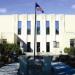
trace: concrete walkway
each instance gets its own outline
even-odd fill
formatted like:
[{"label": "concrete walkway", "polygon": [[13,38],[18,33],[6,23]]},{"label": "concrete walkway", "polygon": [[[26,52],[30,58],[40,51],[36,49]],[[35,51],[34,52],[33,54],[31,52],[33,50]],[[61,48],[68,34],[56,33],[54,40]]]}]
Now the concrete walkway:
[{"label": "concrete walkway", "polygon": [[0,68],[0,75],[17,75],[17,74],[19,67],[19,63],[14,63],[10,64],[6,65],[8,66],[4,66]]}]

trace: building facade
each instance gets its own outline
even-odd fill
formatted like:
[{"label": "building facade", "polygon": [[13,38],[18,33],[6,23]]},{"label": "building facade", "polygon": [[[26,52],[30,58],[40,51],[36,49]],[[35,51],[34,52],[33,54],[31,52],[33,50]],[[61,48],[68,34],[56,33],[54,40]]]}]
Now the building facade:
[{"label": "building facade", "polygon": [[75,48],[75,15],[71,15],[57,14],[37,14],[36,19],[36,44],[34,45],[34,40],[35,38],[34,39],[35,35],[34,37],[35,31],[35,15],[33,14],[22,14],[16,15],[18,14],[14,14],[10,15],[0,15],[0,40],[1,38],[0,43],[6,42],[9,43],[14,43],[19,44],[22,51],[23,52],[27,53],[32,54],[34,53],[34,47],[35,45],[36,49],[35,52],[37,53],[35,54],[39,54],[43,55],[41,54],[49,55],[47,54],[52,55],[50,54],[55,55],[57,54],[58,55],[62,53],[63,55],[64,53],[64,49],[65,47],[69,47],[74,46]]}]

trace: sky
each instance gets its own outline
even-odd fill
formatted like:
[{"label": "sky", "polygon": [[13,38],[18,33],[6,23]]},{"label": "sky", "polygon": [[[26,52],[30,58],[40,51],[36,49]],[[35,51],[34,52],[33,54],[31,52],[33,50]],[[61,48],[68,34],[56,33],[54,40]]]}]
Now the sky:
[{"label": "sky", "polygon": [[[0,14],[33,14],[35,11],[35,2],[36,2],[41,6],[44,11],[45,14],[75,14],[75,0],[0,0]],[[37,13],[40,13],[38,10]]]}]

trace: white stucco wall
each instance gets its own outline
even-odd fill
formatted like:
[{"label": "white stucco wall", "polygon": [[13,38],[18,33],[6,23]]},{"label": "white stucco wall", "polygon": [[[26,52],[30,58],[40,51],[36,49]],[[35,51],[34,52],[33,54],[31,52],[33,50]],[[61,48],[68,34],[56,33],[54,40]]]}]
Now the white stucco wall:
[{"label": "white stucco wall", "polygon": [[[75,20],[74,22],[75,18],[75,15],[71,15],[57,14],[40,14],[38,15],[37,16],[37,20],[40,21],[40,35],[37,35],[37,42],[40,42],[40,52],[44,54],[46,53],[46,42],[50,42],[50,52],[47,54],[60,54],[62,50],[62,53],[64,53],[64,48],[66,47],[70,47],[70,39],[74,39],[75,37]],[[14,14],[15,15],[0,15],[0,39],[7,39],[7,42],[10,43],[16,43],[17,41],[17,37],[18,37],[26,44],[28,43],[26,42],[31,42],[31,49],[33,50],[32,54],[34,51],[34,33],[35,19],[35,15],[33,14],[22,14],[18,15]],[[48,35],[46,35],[45,21],[47,20],[50,21],[50,34]],[[27,35],[27,20],[31,21],[31,34],[29,35]],[[55,22],[56,20],[59,21],[59,35],[56,35],[55,32]],[[18,21],[22,21],[22,28],[21,33],[22,31],[21,35],[16,34],[19,32],[17,31],[18,25]],[[59,48],[54,48],[53,45],[53,41],[55,41],[55,39],[58,43],[59,41]],[[22,46],[22,41],[21,44]]]}]

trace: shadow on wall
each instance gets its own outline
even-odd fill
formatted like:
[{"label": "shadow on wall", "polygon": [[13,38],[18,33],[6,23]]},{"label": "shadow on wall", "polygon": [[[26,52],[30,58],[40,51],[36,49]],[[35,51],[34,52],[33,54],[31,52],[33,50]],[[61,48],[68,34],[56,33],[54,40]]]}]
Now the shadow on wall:
[{"label": "shadow on wall", "polygon": [[33,52],[32,48],[31,47],[31,43],[29,42],[27,42],[27,44],[22,40],[24,39],[21,39],[18,35],[14,34],[14,39],[16,44],[17,43],[20,47],[23,53],[24,52]]}]

